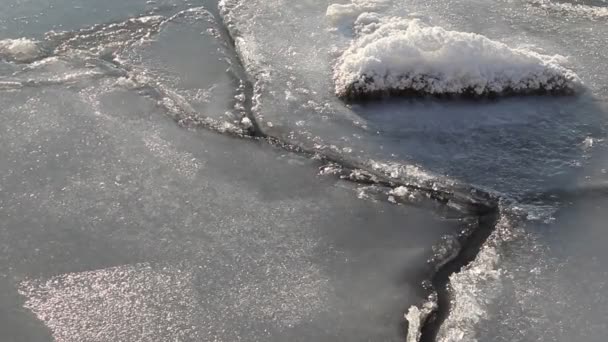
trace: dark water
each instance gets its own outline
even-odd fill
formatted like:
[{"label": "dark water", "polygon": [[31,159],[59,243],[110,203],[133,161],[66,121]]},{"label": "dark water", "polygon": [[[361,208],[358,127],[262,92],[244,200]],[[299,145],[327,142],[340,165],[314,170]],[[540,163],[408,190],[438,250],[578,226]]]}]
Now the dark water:
[{"label": "dark water", "polygon": [[447,29],[475,32],[516,47],[529,47],[542,53],[565,55],[586,86],[579,95],[559,97],[541,96],[473,101],[418,99],[347,105],[333,96],[332,69],[336,53],[351,41],[347,34],[329,28],[324,12],[333,1],[227,1],[220,6],[213,1],[8,1],[0,12],[0,229],[0,341],[406,341],[408,326],[403,314],[426,298],[435,260],[444,258],[450,237],[475,227],[476,215],[469,209],[486,206],[487,193],[500,200],[498,223],[473,262],[451,278],[451,304],[436,337],[438,341],[603,341],[606,330],[605,289],[608,279],[603,241],[608,168],[605,151],[608,79],[603,71],[608,48],[603,1],[570,2],[584,7],[560,6],[566,2],[522,1],[429,1],[387,2],[386,14],[404,16],[413,13]]}]

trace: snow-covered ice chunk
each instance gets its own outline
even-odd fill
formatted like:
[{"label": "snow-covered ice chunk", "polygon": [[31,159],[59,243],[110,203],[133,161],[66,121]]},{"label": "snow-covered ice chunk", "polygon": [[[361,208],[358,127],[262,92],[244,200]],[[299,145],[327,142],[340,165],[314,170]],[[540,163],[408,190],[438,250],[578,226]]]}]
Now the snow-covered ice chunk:
[{"label": "snow-covered ice chunk", "polygon": [[418,19],[388,18],[378,23],[374,21],[370,30],[360,29],[361,34],[345,51],[338,60],[334,70],[335,92],[340,98],[355,99],[393,95],[460,95],[475,96],[544,93],[571,93],[579,86],[580,80],[574,72],[562,66],[565,58],[558,55],[550,56],[541,54],[522,48],[513,48],[478,34],[446,30],[440,27],[431,26]]}]

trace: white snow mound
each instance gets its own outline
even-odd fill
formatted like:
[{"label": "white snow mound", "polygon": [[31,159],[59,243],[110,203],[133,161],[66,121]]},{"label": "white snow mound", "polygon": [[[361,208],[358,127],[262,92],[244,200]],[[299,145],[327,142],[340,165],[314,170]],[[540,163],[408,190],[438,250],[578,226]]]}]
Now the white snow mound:
[{"label": "white snow mound", "polygon": [[544,93],[570,93],[577,89],[581,82],[575,73],[559,64],[567,60],[559,55],[547,56],[522,48],[516,49],[478,34],[446,30],[425,24],[419,19],[388,18],[380,21],[372,20],[361,20],[362,24],[370,22],[369,27],[357,29],[360,34],[339,58],[334,70],[335,91],[340,98],[357,99],[390,95],[460,95],[475,96]]}]

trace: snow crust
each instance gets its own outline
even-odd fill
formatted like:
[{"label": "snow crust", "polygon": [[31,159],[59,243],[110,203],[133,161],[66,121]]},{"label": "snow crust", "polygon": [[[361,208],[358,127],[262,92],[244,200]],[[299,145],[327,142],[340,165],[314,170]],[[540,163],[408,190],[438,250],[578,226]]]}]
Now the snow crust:
[{"label": "snow crust", "polygon": [[429,25],[419,19],[409,19],[393,17],[383,18],[365,12],[355,21],[354,26],[358,36],[339,58],[334,68],[335,93],[341,98],[354,99],[392,95],[461,95],[476,96],[535,93],[570,93],[576,90],[581,82],[574,72],[562,66],[567,60],[561,55],[547,56],[522,48],[513,48],[478,34],[446,30],[440,27]]}]

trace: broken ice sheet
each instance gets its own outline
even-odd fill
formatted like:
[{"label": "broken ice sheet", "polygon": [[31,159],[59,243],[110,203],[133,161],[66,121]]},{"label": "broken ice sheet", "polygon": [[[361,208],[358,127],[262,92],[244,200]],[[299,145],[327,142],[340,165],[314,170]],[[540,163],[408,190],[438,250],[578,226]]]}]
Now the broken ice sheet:
[{"label": "broken ice sheet", "polygon": [[421,284],[431,270],[426,261],[442,235],[459,231],[459,220],[445,221],[422,209],[357,199],[354,185],[317,174],[317,162],[266,145],[201,131],[193,132],[181,129],[149,98],[133,90],[113,88],[114,78],[91,80],[84,89],[57,84],[39,89],[26,88],[1,95],[0,144],[10,147],[2,150],[0,208],[3,218],[0,223],[0,267],[8,276],[8,290],[0,298],[0,315],[27,307],[33,315],[22,314],[11,320],[0,320],[0,331],[32,337],[31,325],[47,329],[56,341],[111,340],[163,341],[171,338],[264,341],[401,340],[407,331],[403,314],[427,295]]}]

